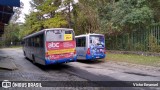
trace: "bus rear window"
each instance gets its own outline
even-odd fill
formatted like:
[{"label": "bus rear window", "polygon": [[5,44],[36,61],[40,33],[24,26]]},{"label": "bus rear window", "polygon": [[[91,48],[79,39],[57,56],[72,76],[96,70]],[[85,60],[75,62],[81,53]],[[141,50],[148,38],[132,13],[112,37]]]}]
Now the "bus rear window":
[{"label": "bus rear window", "polygon": [[62,30],[49,30],[48,32],[47,30],[46,37],[46,41],[69,41],[74,39],[73,35],[74,35],[72,30],[66,30],[68,31]]},{"label": "bus rear window", "polygon": [[104,41],[105,43],[104,39],[105,41],[104,36],[98,35],[91,35],[90,38],[90,43],[91,45],[104,47],[105,44]]}]

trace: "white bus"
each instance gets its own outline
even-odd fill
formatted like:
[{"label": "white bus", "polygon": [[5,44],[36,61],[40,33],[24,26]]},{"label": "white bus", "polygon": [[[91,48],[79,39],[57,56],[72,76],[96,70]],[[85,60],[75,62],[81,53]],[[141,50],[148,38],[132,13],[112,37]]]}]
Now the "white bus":
[{"label": "white bus", "polygon": [[105,56],[105,39],[104,35],[100,34],[86,34],[82,35],[76,36],[76,45],[77,55],[77,59],[82,60],[93,60],[105,58],[106,54]]},{"label": "white bus", "polygon": [[60,63],[62,63],[76,61],[76,46],[75,37],[73,29],[61,28],[53,28],[49,29],[45,29],[27,36],[23,38],[23,50],[25,57],[29,58],[30,59],[35,63],[38,63],[44,65]]}]

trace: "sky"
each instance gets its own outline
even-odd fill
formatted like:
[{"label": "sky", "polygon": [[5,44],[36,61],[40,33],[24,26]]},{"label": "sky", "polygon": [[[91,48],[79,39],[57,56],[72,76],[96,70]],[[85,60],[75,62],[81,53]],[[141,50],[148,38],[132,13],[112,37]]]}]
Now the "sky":
[{"label": "sky", "polygon": [[24,5],[22,10],[22,14],[20,16],[20,20],[19,18],[18,22],[24,22],[25,20],[24,21],[25,15],[25,14],[29,14],[30,10],[29,12],[30,8],[30,4],[28,3],[32,0],[21,0],[19,1],[23,2]]},{"label": "sky", "polygon": [[[25,20],[24,21],[25,15],[25,14],[29,14],[31,8],[29,2],[32,0],[20,0],[22,3],[23,1],[24,7],[22,10],[22,14],[20,16],[20,20],[19,18],[18,22],[24,22]],[[75,0],[75,2],[78,2],[78,0]]]}]

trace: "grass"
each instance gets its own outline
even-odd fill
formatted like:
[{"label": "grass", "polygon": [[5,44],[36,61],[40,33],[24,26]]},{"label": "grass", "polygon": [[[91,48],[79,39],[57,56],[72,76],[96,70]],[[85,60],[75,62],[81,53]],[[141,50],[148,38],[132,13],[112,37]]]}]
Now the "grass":
[{"label": "grass", "polygon": [[116,61],[120,62],[124,62],[136,64],[145,65],[150,66],[154,66],[159,67],[160,65],[160,57],[146,56],[135,55],[129,54],[119,54],[107,53],[106,61],[107,60]]}]

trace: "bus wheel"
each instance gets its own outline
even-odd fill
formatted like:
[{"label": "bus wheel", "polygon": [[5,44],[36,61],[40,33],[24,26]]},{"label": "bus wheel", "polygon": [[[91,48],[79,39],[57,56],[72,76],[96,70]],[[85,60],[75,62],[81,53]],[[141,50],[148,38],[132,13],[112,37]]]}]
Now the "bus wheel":
[{"label": "bus wheel", "polygon": [[33,64],[37,63],[35,62],[35,58],[33,54],[32,56],[32,60]]},{"label": "bus wheel", "polygon": [[25,51],[23,51],[24,53],[25,58],[26,56],[26,55]]}]

